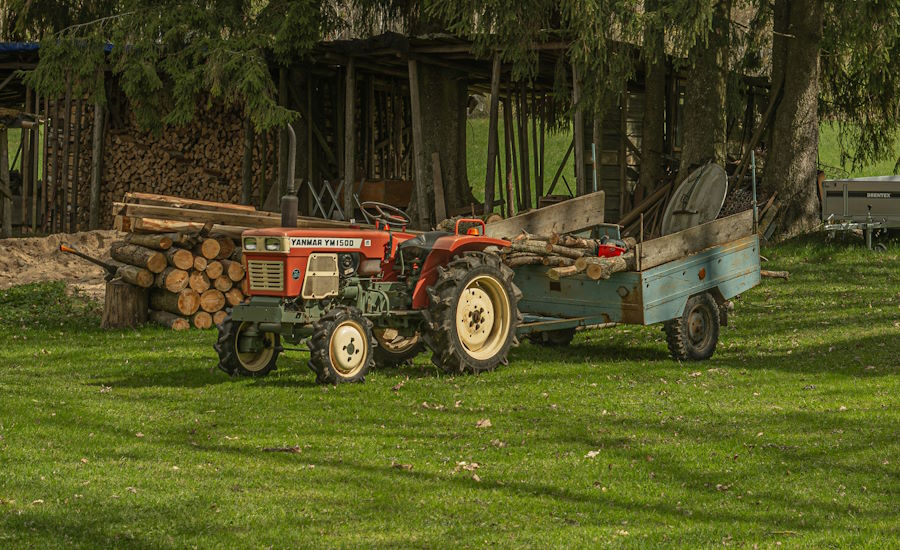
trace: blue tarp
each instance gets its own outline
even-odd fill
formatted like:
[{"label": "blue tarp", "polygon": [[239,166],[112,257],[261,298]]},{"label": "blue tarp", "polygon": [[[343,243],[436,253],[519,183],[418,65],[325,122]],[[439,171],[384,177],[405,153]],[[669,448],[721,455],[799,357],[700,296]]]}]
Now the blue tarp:
[{"label": "blue tarp", "polygon": [[26,52],[37,51],[39,48],[39,44],[31,42],[0,42],[0,52]]}]

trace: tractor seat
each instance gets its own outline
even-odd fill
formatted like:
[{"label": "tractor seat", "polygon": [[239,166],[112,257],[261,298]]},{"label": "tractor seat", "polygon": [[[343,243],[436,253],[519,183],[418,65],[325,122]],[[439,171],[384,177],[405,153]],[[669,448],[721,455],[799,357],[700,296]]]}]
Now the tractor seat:
[{"label": "tractor seat", "polygon": [[425,257],[429,254],[438,239],[445,236],[452,236],[452,233],[441,231],[429,231],[403,242],[398,245],[398,252],[403,255],[404,261],[409,261],[417,257],[424,261]]}]

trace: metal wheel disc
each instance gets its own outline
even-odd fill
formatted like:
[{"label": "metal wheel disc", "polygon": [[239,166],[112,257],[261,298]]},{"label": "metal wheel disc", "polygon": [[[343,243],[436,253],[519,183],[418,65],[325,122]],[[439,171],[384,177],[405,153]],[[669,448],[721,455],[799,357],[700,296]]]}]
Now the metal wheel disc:
[{"label": "metal wheel disc", "polygon": [[695,308],[690,313],[688,317],[688,334],[691,344],[698,348],[705,347],[710,336],[711,319],[709,318],[709,314],[704,308]]},{"label": "metal wheel disc", "polygon": [[347,320],[338,325],[333,332],[330,339],[329,352],[332,365],[343,376],[353,376],[367,363],[368,349],[365,330],[355,320]]},{"label": "metal wheel disc", "polygon": [[234,340],[235,355],[243,368],[250,372],[257,372],[265,368],[275,353],[275,333],[266,333],[262,336],[263,342],[263,349],[256,352],[240,352],[238,348],[238,343],[247,323],[243,322],[237,329]]},{"label": "metal wheel disc", "polygon": [[493,277],[484,275],[471,280],[463,290],[458,300],[456,312],[456,330],[459,340],[469,355],[476,359],[482,360],[490,358],[503,348],[511,325],[511,310],[508,298],[503,285]]}]

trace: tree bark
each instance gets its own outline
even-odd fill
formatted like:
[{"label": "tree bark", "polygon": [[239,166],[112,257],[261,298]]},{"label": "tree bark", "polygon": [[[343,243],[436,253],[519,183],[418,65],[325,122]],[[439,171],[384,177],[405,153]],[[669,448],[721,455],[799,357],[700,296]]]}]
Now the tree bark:
[{"label": "tree bark", "polygon": [[128,244],[121,242],[116,242],[111,245],[110,249],[111,257],[116,260],[124,263],[148,269],[153,273],[159,273],[163,271],[167,265],[166,258],[163,253],[140,246]]},{"label": "tree bark", "polygon": [[159,325],[176,330],[186,330],[190,328],[189,322],[185,319],[172,313],[164,311],[151,311],[149,317],[151,321]]},{"label": "tree bark", "polygon": [[132,328],[146,322],[148,313],[148,295],[146,289],[134,286],[121,280],[112,280],[106,284],[105,301],[101,325],[103,329],[118,328]]},{"label": "tree bark", "polygon": [[186,289],[176,294],[162,290],[151,290],[150,294],[149,305],[153,310],[166,311],[181,316],[181,315],[190,316],[198,310],[200,303],[200,297],[198,293],[190,289]]},{"label": "tree bark", "polygon": [[788,23],[787,33],[791,38],[777,35],[773,55],[773,70],[783,70],[784,80],[782,95],[775,112],[770,153],[766,167],[765,186],[768,190],[776,192],[782,205],[778,215],[779,238],[789,238],[809,229],[817,222],[818,205],[816,186],[818,135],[819,58],[823,34],[824,0],[776,0],[774,12],[786,14]]},{"label": "tree bark", "polygon": [[728,68],[728,51],[730,8],[731,0],[717,0],[715,4],[712,27],[705,39],[699,39],[693,48],[690,56],[695,62],[688,72],[685,92],[682,155],[679,168],[678,180],[682,180],[689,174],[691,167],[713,161],[724,166],[726,151],[726,76]]},{"label": "tree bark", "polygon": [[[665,148],[666,76],[664,33],[661,28],[653,27],[646,30],[644,35],[645,69],[645,106],[642,133],[639,185],[642,189],[641,196],[646,196],[652,192],[663,176],[663,154]],[[645,0],[645,11],[650,12],[658,9],[658,0]],[[601,139],[595,135],[595,140]]]}]

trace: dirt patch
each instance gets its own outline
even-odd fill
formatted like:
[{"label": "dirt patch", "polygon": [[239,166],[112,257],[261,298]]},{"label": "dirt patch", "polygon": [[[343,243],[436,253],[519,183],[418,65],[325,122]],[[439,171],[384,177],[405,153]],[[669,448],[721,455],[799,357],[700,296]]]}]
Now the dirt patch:
[{"label": "dirt patch", "polygon": [[75,288],[95,299],[102,300],[105,292],[105,271],[101,268],[73,255],[61,252],[59,248],[60,244],[67,244],[85,253],[103,260],[109,260],[109,245],[114,241],[122,238],[122,234],[113,230],[98,230],[68,234],[56,234],[45,237],[13,238],[0,240],[0,289],[30,283],[61,280],[67,282],[70,288]]}]

